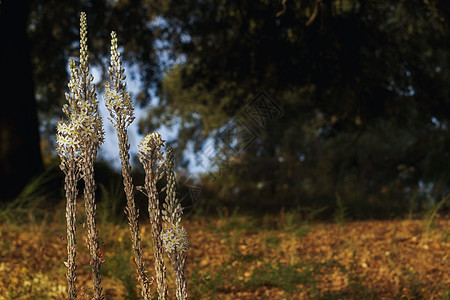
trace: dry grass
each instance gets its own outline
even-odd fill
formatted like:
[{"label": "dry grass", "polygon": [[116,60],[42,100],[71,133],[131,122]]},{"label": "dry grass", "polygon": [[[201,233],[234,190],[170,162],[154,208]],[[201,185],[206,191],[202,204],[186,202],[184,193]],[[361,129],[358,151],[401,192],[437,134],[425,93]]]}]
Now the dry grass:
[{"label": "dry grass", "polygon": [[[185,227],[189,233],[192,247],[189,253],[186,272],[190,299],[450,299],[450,220],[441,218],[435,221],[434,226],[423,240],[425,222],[421,220],[353,222],[340,226],[336,224],[310,224],[287,221],[284,215],[271,217],[257,218],[234,215],[220,218],[196,217],[186,220]],[[36,224],[31,221],[27,224],[19,226],[0,224],[0,299],[65,299],[66,277],[63,262],[66,256],[65,225],[61,222]],[[128,229],[126,225],[100,224],[101,249],[105,262],[102,267],[102,274],[106,299],[140,299],[130,246]],[[83,287],[84,299],[91,293],[89,255],[86,245],[86,230],[79,223],[77,287]],[[144,255],[147,265],[153,265],[150,230],[147,224],[142,229]],[[174,299],[174,275],[168,271],[169,299]]]}]

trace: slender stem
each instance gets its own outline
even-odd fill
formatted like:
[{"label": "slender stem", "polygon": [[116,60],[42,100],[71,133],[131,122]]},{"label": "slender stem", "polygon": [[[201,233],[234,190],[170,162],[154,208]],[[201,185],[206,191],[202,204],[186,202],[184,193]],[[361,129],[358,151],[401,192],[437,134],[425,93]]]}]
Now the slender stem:
[{"label": "slender stem", "polygon": [[129,223],[132,245],[134,251],[135,261],[137,269],[138,278],[141,286],[141,293],[145,300],[151,299],[150,282],[146,274],[145,265],[142,253],[139,222],[138,223],[139,213],[137,209],[136,210],[134,195],[134,187],[131,175],[131,166],[129,161],[130,157],[128,152],[129,148],[128,139],[125,128],[119,128],[117,132],[119,141],[119,150],[121,161],[124,188],[127,200],[127,206],[126,210]]},{"label": "slender stem", "polygon": [[[164,237],[165,245],[169,257],[172,261],[173,265],[172,266],[175,274],[176,284],[176,298],[179,300],[187,300],[187,283],[184,275],[186,258],[187,258],[186,252],[188,247],[187,233],[180,224],[181,222],[182,209],[176,194],[174,166],[174,155],[173,150],[170,146],[166,148],[167,152],[166,161],[166,173],[167,177],[166,192],[166,196],[163,213],[163,219],[167,225],[166,231],[163,233]],[[167,233],[172,231],[173,229],[172,235],[167,236]],[[175,233],[176,238],[172,237]]]},{"label": "slender stem", "polygon": [[176,298],[179,300],[187,300],[187,284],[186,279],[184,274],[185,268],[185,264],[187,256],[183,253],[177,253],[174,257],[173,264],[173,268],[175,273],[176,285]]},{"label": "slender stem", "polygon": [[154,174],[152,171],[152,164],[150,161],[145,169],[146,169],[145,188],[148,193],[148,201],[149,199],[148,207],[154,248],[155,264],[155,269],[157,277],[157,281],[159,300],[167,300],[168,293],[166,283],[166,268],[164,263],[163,254],[164,256],[161,234],[162,228],[157,188],[156,185],[158,174]]},{"label": "slender stem", "polygon": [[83,176],[85,183],[85,190],[84,194],[86,215],[87,215],[88,242],[91,260],[90,263],[92,270],[94,295],[94,299],[99,300],[104,299],[104,295],[102,294],[102,290],[100,272],[100,267],[101,265],[100,254],[98,232],[96,226],[96,221],[95,217],[96,215],[95,192],[94,165],[93,163],[96,151],[90,148],[88,154],[84,156],[83,172]]},{"label": "slender stem", "polygon": [[77,188],[77,184],[76,167],[75,162],[71,159],[65,178],[66,207],[67,236],[67,250],[68,254],[67,267],[68,268],[66,276],[68,281],[68,289],[69,299],[73,300],[77,299],[76,280],[76,272],[75,274],[76,266],[76,208]]}]

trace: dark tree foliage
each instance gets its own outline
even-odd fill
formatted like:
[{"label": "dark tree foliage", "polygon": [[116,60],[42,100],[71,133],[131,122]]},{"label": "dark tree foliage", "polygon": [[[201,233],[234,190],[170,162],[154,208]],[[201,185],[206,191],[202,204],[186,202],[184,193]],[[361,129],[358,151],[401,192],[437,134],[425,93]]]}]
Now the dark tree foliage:
[{"label": "dark tree foliage", "polygon": [[32,77],[32,70],[29,53],[30,45],[26,32],[28,15],[31,1],[23,1],[5,0],[0,2],[0,88],[1,92],[0,125],[0,199],[9,199],[15,196],[29,180],[41,170],[42,164],[39,142],[38,122],[36,112],[36,105]]},{"label": "dark tree foliage", "polygon": [[148,87],[158,80],[160,73],[160,69],[154,45],[157,27],[152,24],[158,12],[152,6],[141,1],[85,1],[75,0],[65,1],[52,0],[48,1],[34,1],[29,22],[29,35],[32,42],[31,54],[33,61],[34,73],[40,120],[45,129],[44,134],[53,136],[55,124],[55,116],[62,116],[61,107],[65,100],[64,93],[67,89],[68,75],[68,58],[77,58],[79,49],[79,16],[81,11],[85,11],[87,15],[88,29],[88,43],[91,67],[100,68],[102,76],[99,87],[101,91],[103,81],[107,78],[107,68],[109,64],[111,30],[117,32],[123,58],[128,65],[130,72],[133,68],[142,79],[144,88],[141,92],[140,99],[142,104],[149,100]]},{"label": "dark tree foliage", "polygon": [[[162,124],[181,124],[180,137],[172,143],[180,151],[193,141],[195,150],[200,150],[207,137],[214,137],[219,150],[227,153],[221,161],[222,173],[204,177],[204,185],[211,187],[224,202],[262,206],[301,205],[333,208],[337,193],[354,216],[387,216],[407,210],[406,204],[418,194],[417,201],[428,195],[438,199],[449,191],[450,143],[449,123],[450,111],[449,86],[449,29],[450,7],[443,1],[237,1],[185,1],[182,5],[173,0],[162,15],[167,22],[165,33],[172,45],[173,57],[180,62],[167,72],[159,91],[160,105],[149,113],[149,122],[141,124],[143,129],[156,128]],[[285,111],[281,119],[270,123],[251,146],[238,154],[222,150],[218,130],[261,90],[270,95]]]},{"label": "dark tree foliage", "polygon": [[[78,56],[79,13],[86,10],[88,17],[90,60],[93,66],[104,68],[108,62],[111,29],[117,31],[127,69],[134,68],[144,83],[137,100],[142,104],[148,103],[150,87],[156,87],[160,98],[159,105],[149,110],[149,118],[140,124],[144,133],[163,125],[180,126],[179,137],[171,142],[180,157],[190,144],[199,153],[209,137],[215,141],[218,171],[203,177],[204,194],[224,203],[262,207],[299,206],[333,210],[337,195],[354,217],[385,216],[402,213],[407,205],[418,206],[430,196],[436,199],[449,192],[450,166],[449,34],[450,6],[443,0],[360,1],[356,0],[258,1],[235,0],[207,1],[203,0],[173,1],[148,0],[82,1],[14,1],[2,0],[0,4],[2,77],[1,144],[2,177],[11,161],[5,154],[12,145],[22,145],[14,153],[15,157],[27,157],[18,163],[27,164],[30,177],[41,166],[36,109],[43,138],[51,141],[67,87],[67,59]],[[230,121],[242,115],[242,110],[260,91],[265,91],[283,110],[284,114],[253,133],[258,138],[236,153],[222,135]],[[158,58],[158,54],[168,54],[170,59],[165,66]],[[13,163],[15,172],[24,173],[23,166]],[[7,11],[7,4],[24,9]],[[15,137],[6,143],[2,142],[5,136]],[[8,101],[6,95],[14,95],[15,101]],[[239,123],[250,126],[246,118]],[[26,180],[10,179],[25,184]]]},{"label": "dark tree foliage", "polygon": [[110,31],[116,30],[124,55],[124,61],[138,72],[145,88],[140,92],[140,99],[142,104],[149,100],[148,87],[158,81],[160,70],[154,45],[156,30],[152,22],[158,12],[147,2],[144,6],[143,1],[59,1],[55,0],[45,1],[18,1],[2,0],[0,4],[0,54],[2,65],[1,79],[2,95],[2,108],[0,112],[1,149],[0,160],[2,189],[0,199],[13,198],[42,167],[42,162],[39,138],[39,128],[45,140],[51,146],[55,131],[56,121],[62,116],[61,107],[65,100],[64,94],[67,90],[68,74],[68,58],[78,58],[79,40],[79,16],[81,11],[86,11],[88,18],[90,61],[91,65],[101,68],[103,78],[107,75],[104,69],[109,64]]}]

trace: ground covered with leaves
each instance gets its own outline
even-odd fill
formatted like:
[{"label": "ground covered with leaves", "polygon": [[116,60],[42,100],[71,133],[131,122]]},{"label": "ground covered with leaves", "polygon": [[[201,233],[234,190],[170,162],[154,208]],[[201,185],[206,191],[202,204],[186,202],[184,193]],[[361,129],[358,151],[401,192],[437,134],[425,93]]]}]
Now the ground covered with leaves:
[{"label": "ground covered with leaves", "polygon": [[[245,216],[234,213],[214,217],[192,217],[183,222],[190,235],[191,248],[188,257],[186,274],[190,299],[450,299],[450,222],[449,218],[438,218],[432,222],[421,220],[373,221],[335,223],[316,223],[297,220],[295,213],[282,213],[275,216],[255,217]],[[64,261],[66,257],[65,225],[61,220],[37,222],[31,217],[20,225],[5,223],[0,225],[0,299],[67,299]],[[102,267],[103,284],[107,299],[140,299],[127,225],[106,224],[99,224],[102,254],[105,261]],[[80,299],[87,299],[91,292],[89,259],[86,244],[86,231],[80,221],[78,229],[77,275]],[[144,254],[147,266],[154,274],[149,224],[142,224]],[[167,259],[170,290],[169,298],[174,300],[173,273]]]}]

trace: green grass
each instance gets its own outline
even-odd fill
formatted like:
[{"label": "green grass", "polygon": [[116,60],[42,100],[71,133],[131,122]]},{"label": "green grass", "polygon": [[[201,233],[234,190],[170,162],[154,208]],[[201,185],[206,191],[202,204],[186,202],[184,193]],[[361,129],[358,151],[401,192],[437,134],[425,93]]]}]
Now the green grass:
[{"label": "green grass", "polygon": [[125,195],[123,187],[122,180],[118,179],[117,181],[111,180],[108,186],[101,183],[99,185],[102,195],[99,207],[98,214],[98,218],[101,223],[105,224],[109,223],[114,224],[124,224],[125,218],[125,214],[123,213],[122,204],[124,204]]},{"label": "green grass", "polygon": [[266,244],[267,244],[272,247],[278,247],[280,244],[281,240],[275,235],[273,231],[270,231],[269,235],[268,236],[265,240]]},{"label": "green grass", "polygon": [[445,195],[439,202],[432,206],[425,212],[424,223],[424,227],[423,231],[422,236],[425,240],[427,239],[430,231],[435,225],[435,221],[439,210],[447,205],[450,205],[450,195]]},{"label": "green grass", "polygon": [[20,193],[13,201],[2,203],[0,203],[0,222],[5,222],[9,224],[19,224],[29,217],[31,214],[36,220],[41,220],[45,218],[49,215],[49,209],[52,205],[51,200],[59,199],[60,197],[59,193],[62,192],[59,188],[61,187],[61,173],[58,169],[58,165],[54,163],[46,167],[46,168],[42,173],[30,180]]},{"label": "green grass", "polygon": [[245,230],[254,232],[258,230],[258,227],[256,223],[256,218],[252,215],[247,214],[245,215],[240,213],[239,207],[234,208],[230,215],[227,208],[218,207],[217,209],[218,219],[222,221],[220,226],[217,228],[219,232],[228,232],[234,230]]},{"label": "green grass", "polygon": [[[250,278],[250,280],[244,283],[242,286],[256,288],[254,287],[265,286],[277,287],[291,294],[297,289],[297,285],[302,284],[308,285],[313,291],[315,288],[315,280],[313,274],[314,270],[312,266],[300,264],[290,265],[280,264],[280,263],[271,261],[266,263],[255,270]],[[297,270],[301,267],[301,271]]]}]

